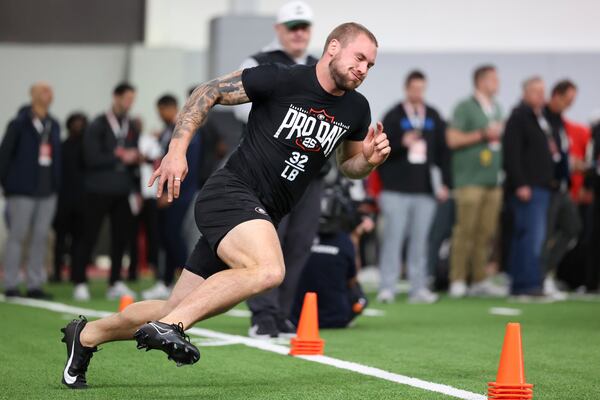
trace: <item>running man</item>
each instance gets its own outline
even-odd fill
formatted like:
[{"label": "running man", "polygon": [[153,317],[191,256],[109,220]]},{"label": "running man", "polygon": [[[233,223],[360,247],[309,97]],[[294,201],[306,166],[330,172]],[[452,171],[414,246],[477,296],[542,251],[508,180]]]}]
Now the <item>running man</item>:
[{"label": "running man", "polygon": [[112,341],[136,339],[138,349],[160,349],[179,365],[197,363],[201,354],[183,332],[198,322],[227,310],[249,297],[279,286],[286,270],[275,226],[288,213],[310,182],[337,148],[337,159],[341,172],[351,178],[363,178],[387,158],[390,148],[381,123],[372,128],[368,101],[355,90],[365,79],[376,58],[377,40],[368,29],[356,23],[345,23],[334,29],[327,39],[322,57],[316,66],[270,64],[235,72],[201,85],[192,94],[178,117],[168,152],[150,180],[150,186],[158,179],[158,197],[167,184],[168,202],[179,197],[180,186],[187,173],[186,150],[196,130],[204,121],[209,110],[216,104],[234,105],[253,102],[248,124],[248,134],[224,168],[214,173],[200,192],[195,211],[196,222],[203,235],[190,256],[170,298],[165,301],[153,300],[134,303],[121,312],[89,323],[83,316],[63,328],[68,357],[61,381],[70,388],[87,388],[85,375],[91,358],[98,345]]}]

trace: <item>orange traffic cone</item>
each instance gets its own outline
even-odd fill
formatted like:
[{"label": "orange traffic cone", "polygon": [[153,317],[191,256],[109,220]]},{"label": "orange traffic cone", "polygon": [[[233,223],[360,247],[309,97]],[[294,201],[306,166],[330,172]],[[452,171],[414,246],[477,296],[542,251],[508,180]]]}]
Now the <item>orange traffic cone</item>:
[{"label": "orange traffic cone", "polygon": [[297,331],[297,336],[291,339],[291,344],[290,355],[322,355],[324,350],[324,340],[319,337],[318,317],[317,296],[315,292],[306,292]]},{"label": "orange traffic cone", "polygon": [[533,384],[526,384],[523,359],[521,335],[519,323],[508,323],[507,325],[496,381],[488,383],[488,399],[519,400],[527,400],[533,398]]},{"label": "orange traffic cone", "polygon": [[120,297],[119,312],[123,311],[126,307],[135,302],[132,296],[128,295],[124,295]]}]

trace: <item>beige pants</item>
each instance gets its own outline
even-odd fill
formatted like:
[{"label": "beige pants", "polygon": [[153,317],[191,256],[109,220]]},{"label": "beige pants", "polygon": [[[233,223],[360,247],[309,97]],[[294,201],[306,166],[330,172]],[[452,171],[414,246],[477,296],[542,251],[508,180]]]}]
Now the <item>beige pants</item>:
[{"label": "beige pants", "polygon": [[491,249],[491,243],[497,230],[500,210],[502,202],[502,189],[498,187],[467,186],[455,190],[456,214],[456,220],[453,228],[450,276],[451,281],[464,281],[470,277],[473,283],[479,282],[486,278],[485,268],[488,261]]}]

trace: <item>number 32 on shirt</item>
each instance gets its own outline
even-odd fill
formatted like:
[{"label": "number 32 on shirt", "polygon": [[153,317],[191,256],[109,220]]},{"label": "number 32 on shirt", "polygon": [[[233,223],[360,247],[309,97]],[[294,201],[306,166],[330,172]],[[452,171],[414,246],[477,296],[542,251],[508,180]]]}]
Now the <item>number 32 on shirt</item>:
[{"label": "number 32 on shirt", "polygon": [[305,166],[308,160],[308,156],[297,152],[292,152],[292,156],[287,160],[285,162],[285,167],[280,176],[290,181],[294,181],[300,172],[305,172]]}]

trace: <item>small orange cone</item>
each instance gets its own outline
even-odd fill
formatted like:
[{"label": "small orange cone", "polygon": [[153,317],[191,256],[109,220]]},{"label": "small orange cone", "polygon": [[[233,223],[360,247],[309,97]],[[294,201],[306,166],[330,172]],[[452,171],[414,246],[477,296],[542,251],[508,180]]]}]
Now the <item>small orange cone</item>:
[{"label": "small orange cone", "polygon": [[297,336],[291,339],[291,343],[290,355],[322,355],[324,350],[324,340],[319,337],[318,315],[317,294],[313,292],[306,292],[297,331]]},{"label": "small orange cone", "polygon": [[506,332],[502,349],[496,382],[488,382],[488,399],[523,400],[533,399],[533,385],[526,383],[525,377],[521,336],[520,323],[507,323]]},{"label": "small orange cone", "polygon": [[123,311],[126,307],[133,303],[134,303],[134,299],[132,296],[128,295],[124,295],[120,297],[119,312]]}]

